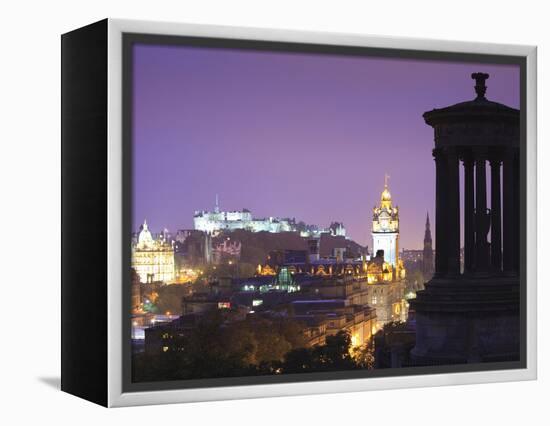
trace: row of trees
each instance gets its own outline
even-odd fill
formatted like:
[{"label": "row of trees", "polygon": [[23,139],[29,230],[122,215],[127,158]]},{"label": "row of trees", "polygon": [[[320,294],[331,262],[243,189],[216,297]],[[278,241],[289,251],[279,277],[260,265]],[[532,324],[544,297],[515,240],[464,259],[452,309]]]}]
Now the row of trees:
[{"label": "row of trees", "polygon": [[373,351],[371,347],[352,350],[349,333],[341,332],[336,335],[327,337],[325,345],[307,348],[303,333],[303,324],[285,319],[269,320],[259,318],[231,323],[227,323],[218,311],[206,316],[191,332],[180,335],[171,335],[166,342],[166,351],[135,354],[133,358],[133,380],[138,382],[149,381],[227,377],[326,371],[336,371],[374,367]]},{"label": "row of trees", "polygon": [[301,348],[295,349],[286,354],[283,362],[280,367],[282,373],[295,373],[350,370],[357,369],[370,369],[374,368],[374,353],[372,344],[361,348],[352,349],[351,344],[351,338],[348,332],[342,331],[337,334],[332,336],[327,336],[325,345],[320,345],[309,348]]}]

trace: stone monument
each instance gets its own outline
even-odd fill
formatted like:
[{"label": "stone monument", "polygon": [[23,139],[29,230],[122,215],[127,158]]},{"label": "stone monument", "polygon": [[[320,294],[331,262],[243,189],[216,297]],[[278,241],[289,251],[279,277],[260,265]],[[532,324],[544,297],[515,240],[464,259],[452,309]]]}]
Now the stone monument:
[{"label": "stone monument", "polygon": [[[425,122],[434,128],[435,147],[433,151],[436,170],[435,272],[433,277],[410,303],[416,314],[416,345],[410,354],[414,363],[424,365],[518,360],[520,348],[519,293],[519,187],[520,183],[519,164],[520,114],[519,110],[489,100],[485,97],[488,74],[474,72],[476,99],[424,113]],[[463,219],[461,223],[460,162],[463,166],[464,178],[462,200]],[[490,206],[487,199],[488,186],[486,169],[490,167]],[[463,266],[461,260],[461,230],[463,234],[464,247]]]}]

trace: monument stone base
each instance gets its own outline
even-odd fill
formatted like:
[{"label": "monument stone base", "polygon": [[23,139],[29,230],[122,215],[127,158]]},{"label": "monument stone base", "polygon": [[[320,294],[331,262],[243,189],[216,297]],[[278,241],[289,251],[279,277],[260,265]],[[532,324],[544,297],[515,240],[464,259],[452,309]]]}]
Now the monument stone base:
[{"label": "monument stone base", "polygon": [[519,296],[519,281],[517,277],[476,275],[468,277],[446,278],[435,278],[428,282],[425,289],[417,293],[417,298],[411,301],[411,307],[416,311],[416,343],[411,353],[411,361],[418,365],[429,365],[507,361],[519,360],[520,345]]}]

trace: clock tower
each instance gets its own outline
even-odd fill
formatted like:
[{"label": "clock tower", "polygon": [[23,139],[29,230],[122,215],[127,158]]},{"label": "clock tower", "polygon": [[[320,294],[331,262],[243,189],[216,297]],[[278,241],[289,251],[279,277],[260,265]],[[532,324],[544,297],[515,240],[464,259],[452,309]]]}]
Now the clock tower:
[{"label": "clock tower", "polygon": [[399,229],[399,223],[398,206],[393,207],[391,195],[388,188],[388,180],[389,176],[385,175],[384,189],[382,192],[379,206],[373,208],[373,223],[372,228],[373,250],[375,256],[378,250],[384,250],[384,261],[390,263],[395,269],[398,265],[398,251]]}]

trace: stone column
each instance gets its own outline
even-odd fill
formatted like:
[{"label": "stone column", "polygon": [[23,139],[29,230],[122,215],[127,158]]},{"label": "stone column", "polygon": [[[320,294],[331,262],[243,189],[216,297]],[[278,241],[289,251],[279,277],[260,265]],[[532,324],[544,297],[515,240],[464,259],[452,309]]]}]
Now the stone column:
[{"label": "stone column", "polygon": [[492,158],[490,162],[491,170],[491,266],[494,271],[500,271],[502,267],[502,249],[501,245],[502,241],[501,234],[501,188],[500,181],[501,177],[500,170],[501,160],[498,158]]},{"label": "stone column", "polygon": [[475,265],[476,272],[485,272],[488,270],[489,253],[489,248],[487,240],[487,236],[490,224],[490,216],[487,210],[486,167],[486,152],[483,150],[478,150],[475,152],[476,172],[476,191],[475,222],[476,226]]},{"label": "stone column", "polygon": [[474,267],[474,259],[475,253],[474,249],[475,245],[475,232],[474,209],[474,163],[471,151],[469,151],[464,154],[463,160],[464,168],[464,272],[468,274],[472,272]]},{"label": "stone column", "polygon": [[447,207],[446,199],[447,191],[447,163],[445,154],[441,148],[434,148],[433,153],[436,165],[436,191],[435,236],[435,269],[434,278],[442,277],[447,274],[447,252],[446,245],[447,215],[446,207]]},{"label": "stone column", "polygon": [[520,186],[521,182],[520,173],[519,148],[514,149],[514,188],[514,219],[513,223],[514,231],[513,258],[514,264],[514,271],[519,275],[520,265],[519,267],[520,259],[520,206],[521,202],[520,193]]},{"label": "stone column", "polygon": [[447,257],[448,261],[447,268],[447,274],[450,276],[456,276],[460,275],[460,202],[459,175],[459,161],[457,147],[447,147],[447,168],[448,187],[447,204]]},{"label": "stone column", "polygon": [[513,148],[507,148],[504,155],[503,162],[503,250],[503,270],[508,273],[513,273],[516,263],[514,259],[516,251],[515,244],[515,229],[516,224],[515,215],[515,184],[514,180],[515,176],[514,169],[514,153]]}]

